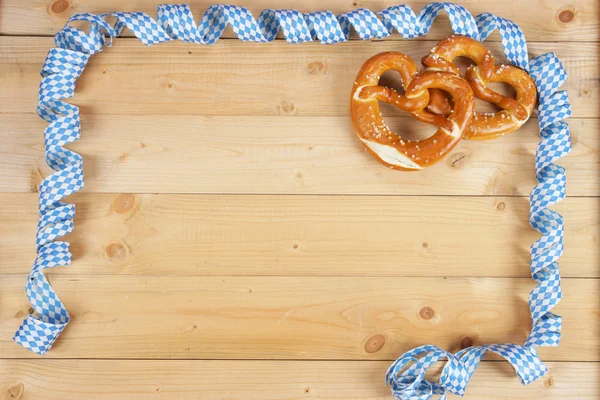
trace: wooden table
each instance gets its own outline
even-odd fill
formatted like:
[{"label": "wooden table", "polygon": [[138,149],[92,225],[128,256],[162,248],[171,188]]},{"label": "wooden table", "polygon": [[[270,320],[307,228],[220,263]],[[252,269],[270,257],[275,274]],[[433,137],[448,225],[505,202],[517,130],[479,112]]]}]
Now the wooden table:
[{"label": "wooden table", "polygon": [[[528,272],[528,247],[539,236],[528,226],[528,194],[534,184],[533,156],[538,139],[536,118],[508,137],[489,142],[462,142],[443,162],[420,173],[400,173],[382,167],[364,151],[354,135],[349,116],[348,95],[357,70],[367,57],[384,50],[400,50],[418,59],[450,32],[447,17],[439,17],[426,40],[402,42],[397,35],[388,40],[324,46],[317,43],[292,46],[280,40],[268,45],[222,40],[212,47],[173,43],[146,48],[133,38],[115,39],[113,47],[92,59],[78,84],[74,102],[82,108],[83,137],[69,147],[83,155],[87,187],[71,199],[77,205],[76,230],[69,236],[75,261],[72,266],[49,271],[50,280],[70,311],[73,320],[49,354],[42,359],[10,341],[30,307],[22,287],[35,255],[34,237],[37,218],[37,186],[50,170],[45,164],[42,133],[46,123],[35,115],[40,68],[56,33],[74,12],[144,11],[154,16],[158,0],[117,1],[67,0],[4,0],[0,5],[0,395],[4,399],[391,399],[382,379],[389,362],[411,347],[431,342],[454,352],[465,346],[508,341],[522,342],[531,328],[526,296],[534,284]],[[600,10],[595,0],[462,1],[474,15],[486,10],[514,20],[524,29],[532,56],[555,50],[571,76],[566,84],[573,107],[573,154],[561,161],[568,171],[568,198],[556,208],[566,218],[566,252],[561,261],[564,298],[555,311],[565,319],[562,346],[539,351],[552,372],[528,387],[521,387],[510,366],[491,357],[479,368],[468,389],[466,399],[596,399],[600,397],[599,220],[599,54]],[[329,9],[337,13],[363,6],[376,11],[397,1],[238,0],[257,14],[264,8]],[[402,113],[386,109],[391,126],[414,132],[424,128]],[[197,19],[213,1],[195,0],[191,2]],[[499,36],[493,34],[488,45],[500,57]],[[410,1],[417,12],[427,2]]]}]

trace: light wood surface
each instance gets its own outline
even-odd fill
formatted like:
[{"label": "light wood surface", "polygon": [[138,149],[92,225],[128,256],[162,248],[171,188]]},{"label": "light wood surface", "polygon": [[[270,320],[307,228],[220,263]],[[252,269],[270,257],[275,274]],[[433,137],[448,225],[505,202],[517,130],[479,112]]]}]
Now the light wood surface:
[{"label": "light wood surface", "polygon": [[[72,244],[74,265],[49,271],[50,281],[71,312],[72,322],[45,359],[28,352],[10,341],[14,331],[30,309],[22,286],[35,256],[38,183],[52,171],[45,165],[42,132],[46,123],[35,115],[40,69],[55,33],[74,12],[145,11],[154,17],[159,0],[5,0],[0,3],[0,319],[0,399],[18,399],[390,399],[382,379],[390,361],[413,346],[431,343],[454,352],[471,343],[522,342],[531,328],[526,296],[536,283],[529,278],[529,246],[539,235],[528,226],[528,194],[535,183],[533,158],[538,139],[536,116],[515,134],[489,142],[463,142],[441,163],[420,173],[401,173],[383,168],[364,152],[351,129],[348,96],[357,71],[366,58],[383,50],[403,51],[417,60],[449,32],[447,17],[441,16],[426,39],[402,41],[396,36],[386,40],[323,46],[317,43],[292,46],[280,41],[263,46],[226,39],[209,48],[177,42],[146,48],[133,38],[115,39],[113,47],[92,58],[78,85],[73,102],[82,108],[82,139],[69,146],[84,156],[85,190],[69,199],[77,205],[76,230],[67,238]],[[478,368],[465,399],[600,399],[599,216],[600,161],[598,140],[600,8],[594,0],[460,1],[474,14],[488,11],[516,21],[527,35],[530,57],[554,50],[570,75],[566,84],[575,117],[569,121],[574,145],[572,154],[560,162],[568,171],[568,198],[555,208],[566,218],[565,255],[560,261],[564,298],[555,311],[565,319],[562,346],[539,350],[551,373],[528,387],[521,386],[509,365],[490,355]],[[343,12],[363,6],[375,11],[401,2],[387,0],[337,1],[241,0],[256,16],[266,7]],[[432,130],[398,111],[385,106],[386,121],[401,134],[416,137]],[[190,0],[197,20],[213,0]],[[489,48],[502,60],[498,34],[490,36]],[[406,1],[418,12],[427,1]]]},{"label": "light wood surface", "polygon": [[[466,343],[485,344],[509,341],[524,342],[530,330],[530,318],[526,297],[535,284],[530,278],[294,277],[169,276],[167,270],[165,276],[136,275],[91,275],[67,276],[53,273],[51,283],[73,314],[73,319],[47,358],[159,358],[230,359],[307,359],[392,360],[400,354],[424,343],[435,343],[448,350],[457,351]],[[597,294],[600,289],[600,280],[562,278],[564,297],[555,312],[563,316],[564,334],[560,348],[540,348],[539,353],[548,361],[600,361],[600,326],[597,322]],[[4,275],[2,279],[3,291],[0,295],[2,320],[0,350],[4,357],[37,358],[35,354],[14,345],[10,338],[30,308],[22,288],[26,275]]]},{"label": "light wood surface", "polygon": [[[435,45],[438,41],[355,41],[328,46],[316,42],[292,46],[281,40],[266,44],[242,42],[238,40],[223,40],[212,46],[197,46],[182,42],[176,42],[147,47],[133,37],[113,40],[113,46],[92,58],[77,83],[77,89],[73,102],[81,106],[83,113],[106,114],[196,115],[313,116],[349,116],[349,94],[358,70],[367,58],[381,51],[402,51],[417,61]],[[39,87],[39,72],[46,54],[53,45],[53,38],[0,37],[0,83],[4,89],[0,94],[5,113],[32,113],[38,99],[28,93]],[[588,42],[559,45],[555,42],[533,42],[528,47],[531,58],[552,51],[557,54],[570,76],[562,88],[568,91],[573,109],[573,116],[579,118],[596,117],[600,105],[597,76],[598,55],[597,44]],[[500,42],[488,44],[498,62],[503,60]],[[233,60],[245,60],[242,66]],[[404,115],[400,110],[395,115]]]},{"label": "light wood surface", "polygon": [[[523,197],[361,196],[227,195],[83,194],[72,197],[77,209],[76,232],[68,237],[77,262],[60,273],[72,276],[100,274],[147,275],[208,275],[399,276],[424,276],[529,277],[529,244],[540,236],[527,224],[529,205]],[[563,277],[599,277],[597,261],[600,257],[597,240],[600,205],[596,198],[567,198],[556,208],[567,221],[565,239],[566,251],[561,263]],[[1,273],[12,274],[25,273],[35,255],[33,242],[38,212],[36,194],[6,194],[0,197],[0,218],[10,235],[0,235]]]},{"label": "light wood surface", "polygon": [[[0,393],[10,393],[15,399],[21,393],[24,399],[63,400],[66,392],[81,400],[96,399],[137,399],[175,398],[181,400],[197,400],[199,392],[206,400],[235,399],[246,400],[315,399],[353,399],[390,400],[390,392],[380,383],[390,363],[374,361],[283,361],[147,360],[0,360]],[[470,383],[468,396],[481,400],[531,399],[570,400],[596,400],[600,386],[597,378],[600,372],[598,363],[548,362],[550,374],[525,388],[515,378],[511,367],[507,363],[485,362],[478,369]]]},{"label": "light wood surface", "polygon": [[[569,42],[590,41],[597,40],[600,33],[599,10],[594,0],[572,0],[568,2],[560,0],[528,0],[505,2],[499,2],[495,0],[464,0],[460,2],[474,15],[489,12],[517,21],[525,32],[528,41],[548,40],[549,35],[553,40]],[[118,0],[104,0],[100,2],[92,0],[26,0],[3,0],[3,12],[0,16],[0,34],[9,35],[54,35],[65,23],[70,15],[76,12],[102,13],[116,11],[143,11],[154,17],[158,5],[164,3],[160,0],[133,0],[125,2]],[[336,13],[341,13],[361,7],[368,8],[373,11],[400,4],[409,4],[417,14],[430,1],[422,0],[409,0],[402,2],[391,0],[306,0],[299,2],[295,0],[254,0],[235,3],[249,8],[256,18],[264,8],[287,9],[292,8],[304,12],[326,9]],[[435,21],[429,38],[439,40],[451,34],[447,17],[442,15]],[[185,3],[190,4],[197,21],[208,7],[216,2],[209,0],[191,0]],[[233,37],[232,31],[227,31],[225,37]],[[131,35],[128,31],[124,35]]]},{"label": "light wood surface", "polygon": [[[129,116],[83,115],[83,139],[68,146],[84,156],[87,192],[128,193],[228,193],[283,194],[488,195],[527,196],[535,182],[532,160],[539,138],[536,120],[530,121],[519,131],[494,141],[461,141],[449,156],[436,165],[421,172],[400,174],[375,163],[355,137],[349,117],[257,117],[167,116]],[[45,165],[42,133],[46,123],[34,114],[5,114],[0,119],[0,162],[7,176],[0,180],[0,192],[31,192],[51,170]],[[572,119],[570,123],[574,144],[572,154],[559,161],[569,172],[568,192],[569,196],[588,196],[598,193],[600,186],[598,167],[600,160],[600,125],[597,119]],[[420,130],[431,131],[429,127],[410,118],[395,117],[388,120],[400,132],[416,135]]]}]

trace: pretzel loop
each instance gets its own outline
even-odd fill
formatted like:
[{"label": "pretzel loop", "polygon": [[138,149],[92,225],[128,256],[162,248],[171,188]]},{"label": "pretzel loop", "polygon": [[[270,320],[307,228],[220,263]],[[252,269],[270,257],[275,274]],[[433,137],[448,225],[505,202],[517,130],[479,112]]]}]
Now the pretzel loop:
[{"label": "pretzel loop", "polygon": [[[429,69],[444,71],[460,74],[460,69],[452,62],[458,57],[466,57],[472,60],[475,64],[470,66],[465,73],[465,78],[470,85],[476,97],[493,104],[502,109],[495,113],[486,113],[476,112],[470,124],[462,136],[466,139],[479,140],[492,139],[510,133],[522,126],[530,117],[536,102],[536,90],[534,81],[525,71],[510,65],[495,66],[492,53],[479,42],[467,37],[455,35],[441,41],[432,50],[430,54],[422,59],[423,65]],[[453,107],[451,100],[443,93],[437,90],[430,90],[430,103],[427,109],[433,113],[441,115],[449,115]],[[514,99],[500,94],[488,88],[488,83],[501,82],[509,85],[514,88],[516,95]]]},{"label": "pretzel loop", "polygon": [[[414,61],[404,54],[396,52],[383,52],[367,60],[359,72],[352,90],[351,99],[352,119],[358,135],[365,147],[377,160],[393,169],[406,170],[419,170],[438,161],[458,143],[474,112],[474,95],[468,83],[459,75],[444,71],[426,70],[419,72]],[[401,109],[410,113],[418,119],[438,127],[437,131],[429,138],[415,141],[404,140],[386,125],[379,108],[378,100],[392,104]],[[425,110],[430,100],[429,91],[435,88],[448,93],[454,100],[454,109],[447,115],[435,115]],[[381,75],[388,70],[399,71],[406,93],[402,95],[391,88],[378,86]]]}]

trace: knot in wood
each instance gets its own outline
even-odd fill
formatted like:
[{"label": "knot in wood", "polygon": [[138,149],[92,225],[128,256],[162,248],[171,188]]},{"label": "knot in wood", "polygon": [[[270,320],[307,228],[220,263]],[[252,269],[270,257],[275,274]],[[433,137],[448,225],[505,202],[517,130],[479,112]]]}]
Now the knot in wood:
[{"label": "knot in wood", "polygon": [[368,339],[364,347],[366,352],[371,354],[374,353],[378,352],[384,346],[385,342],[385,336],[381,334],[376,334]]},{"label": "knot in wood", "polygon": [[419,312],[420,317],[424,320],[430,320],[434,317],[435,313],[433,309],[431,307],[425,306],[427,307],[423,307]]},{"label": "knot in wood", "polygon": [[51,9],[53,13],[59,14],[65,12],[69,7],[69,2],[66,0],[57,0],[51,4]]}]

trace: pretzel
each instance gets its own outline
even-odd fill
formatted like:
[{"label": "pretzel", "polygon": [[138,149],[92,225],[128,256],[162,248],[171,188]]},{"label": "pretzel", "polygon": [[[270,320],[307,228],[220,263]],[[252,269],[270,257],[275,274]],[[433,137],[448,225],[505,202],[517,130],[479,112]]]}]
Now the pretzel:
[{"label": "pretzel", "polygon": [[[536,88],[533,80],[528,73],[514,66],[506,65],[495,66],[492,54],[479,41],[463,36],[452,36],[440,42],[434,47],[429,55],[424,57],[422,62],[425,67],[436,70],[452,72],[460,75],[460,70],[452,61],[457,57],[462,56],[470,58],[476,64],[470,66],[465,73],[465,78],[470,85],[476,97],[498,106],[502,110],[495,113],[486,113],[476,112],[470,124],[462,136],[466,139],[477,140],[492,139],[515,131],[525,123],[531,115],[536,102]],[[453,107],[451,102],[445,94],[438,90],[431,90],[428,111],[441,115],[449,115]],[[500,94],[486,87],[489,82],[500,82],[507,83],[515,89],[516,93],[515,99]]]},{"label": "pretzel", "polygon": [[[396,170],[419,170],[438,161],[458,143],[474,112],[474,95],[469,85],[460,75],[443,71],[424,70],[420,72],[411,58],[399,52],[386,52],[375,55],[365,62],[358,74],[351,93],[351,110],[352,120],[357,133],[367,151],[383,164]],[[415,141],[404,140],[386,125],[379,108],[378,100],[392,104],[401,109],[410,113],[420,120],[439,127],[437,131],[429,138]],[[455,99],[453,110],[447,115],[437,115],[424,111],[430,99],[429,92],[430,87],[447,92]],[[381,75],[388,70],[399,71],[405,90],[405,95],[401,95],[392,88],[377,86]]]}]

